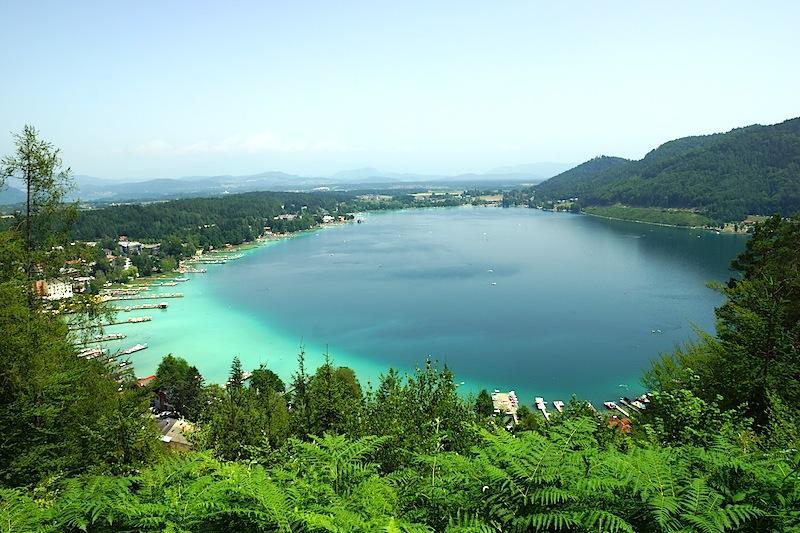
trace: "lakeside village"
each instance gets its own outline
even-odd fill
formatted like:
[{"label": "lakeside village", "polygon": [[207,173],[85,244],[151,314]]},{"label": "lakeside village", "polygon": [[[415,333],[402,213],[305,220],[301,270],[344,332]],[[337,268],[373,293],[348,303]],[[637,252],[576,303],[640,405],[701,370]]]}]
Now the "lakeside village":
[{"label": "lakeside village", "polygon": [[[178,287],[192,279],[187,274],[204,274],[208,264],[223,264],[243,257],[242,249],[266,241],[287,238],[295,232],[273,231],[272,225],[265,225],[256,241],[236,246],[228,244],[219,249],[191,250],[191,255],[186,257],[176,254],[175,243],[168,240],[156,243],[139,242],[120,234],[115,241],[73,242],[58,276],[35,282],[35,293],[45,301],[52,312],[64,314],[80,357],[100,361],[108,367],[121,386],[124,381],[135,380],[138,387],[144,388],[153,385],[156,375],[136,378],[130,356],[148,348],[148,344],[137,344],[111,352],[103,343],[125,339],[126,335],[118,332],[105,332],[105,328],[122,324],[138,324],[153,321],[153,316],[124,317],[125,313],[138,310],[168,310],[168,299],[184,297],[181,292],[160,292],[166,287]],[[192,429],[191,422],[179,418],[168,397],[161,391],[155,391],[151,412],[161,432],[161,440],[171,449],[186,450],[192,447],[187,435]],[[609,426],[630,433],[633,418],[647,407],[650,399],[646,393],[634,399],[625,397],[603,403],[604,410],[599,411],[589,402],[584,403],[597,416],[606,418]],[[514,390],[504,393],[495,389],[491,396],[492,414],[501,425],[511,432],[531,411],[519,402]],[[71,321],[68,302],[77,297],[87,297],[109,306],[111,312],[105,321],[88,325]],[[444,204],[459,200],[458,193],[428,193],[414,194],[414,201]],[[549,411],[545,399],[536,396],[534,406],[547,423],[553,414],[564,412],[565,402],[558,400],[552,402],[553,411]],[[315,227],[351,222],[362,223],[362,219],[352,214],[334,216],[323,212]],[[503,196],[486,194],[474,199],[484,206],[501,206]],[[281,213],[272,219],[277,223],[290,223],[303,213]],[[391,200],[389,195],[361,195],[360,200],[372,202]],[[251,374],[246,372],[243,379],[248,380]]]}]

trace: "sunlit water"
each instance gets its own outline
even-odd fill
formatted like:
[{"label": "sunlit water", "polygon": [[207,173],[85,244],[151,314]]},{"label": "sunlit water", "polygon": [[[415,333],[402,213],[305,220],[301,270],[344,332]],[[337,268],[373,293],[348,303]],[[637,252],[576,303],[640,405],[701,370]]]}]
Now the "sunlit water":
[{"label": "sunlit water", "polygon": [[527,403],[535,396],[567,400],[572,393],[597,402],[641,390],[637,380],[652,358],[694,337],[693,325],[713,332],[713,310],[722,298],[704,284],[729,278],[728,263],[745,246],[743,237],[523,209],[467,208],[404,211],[364,215],[364,223],[332,227],[263,246],[226,265],[209,265],[207,274],[188,275],[192,281],[162,290],[184,292],[183,299],[171,299],[169,310],[124,313],[120,316],[151,315],[153,322],[108,328],[130,335],[113,346],[124,347],[146,341],[150,348],[131,356],[139,376],[151,374],[166,352],[186,357],[209,381],[224,382],[232,357],[238,354],[247,369],[264,362],[287,380],[294,371],[299,343],[305,343],[308,365],[315,368],[327,348],[337,364],[354,367],[364,385],[392,366],[408,372],[429,356],[449,365],[466,392],[485,388],[515,389]]}]

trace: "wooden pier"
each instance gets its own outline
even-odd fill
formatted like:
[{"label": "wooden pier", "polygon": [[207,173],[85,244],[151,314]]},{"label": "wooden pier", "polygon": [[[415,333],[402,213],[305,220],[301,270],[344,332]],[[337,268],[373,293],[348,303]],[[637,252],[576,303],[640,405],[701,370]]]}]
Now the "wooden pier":
[{"label": "wooden pier", "polygon": [[76,331],[84,329],[88,329],[98,327],[103,327],[116,325],[129,324],[148,322],[152,320],[152,317],[148,316],[143,316],[141,317],[132,317],[124,320],[105,323],[93,324],[88,325],[84,326],[75,326],[69,327],[70,331]]},{"label": "wooden pier", "polygon": [[106,342],[112,340],[117,340],[122,339],[126,337],[126,335],[121,333],[114,333],[100,336],[94,338],[83,342],[83,345]]},{"label": "wooden pier", "polygon": [[542,397],[536,397],[535,400],[536,408],[541,411],[546,421],[550,422],[550,414],[548,413],[546,405]]},{"label": "wooden pier", "polygon": [[182,298],[184,294],[180,293],[161,293],[163,294],[135,295],[114,296],[106,298],[106,301],[117,301],[140,300],[152,299],[173,298]]},{"label": "wooden pier", "polygon": [[617,410],[625,416],[630,418],[630,414],[614,402],[608,401],[609,402],[604,402],[604,406],[608,409],[614,411],[612,410]]},{"label": "wooden pier", "polygon": [[148,303],[129,306],[120,307],[116,307],[115,311],[128,312],[136,310],[155,309],[167,309],[169,303],[163,302],[158,303]]}]

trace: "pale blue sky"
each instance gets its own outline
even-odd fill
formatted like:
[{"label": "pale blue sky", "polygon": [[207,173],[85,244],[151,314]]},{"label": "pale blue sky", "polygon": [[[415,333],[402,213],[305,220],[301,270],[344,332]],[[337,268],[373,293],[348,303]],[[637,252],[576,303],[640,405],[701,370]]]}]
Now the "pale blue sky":
[{"label": "pale blue sky", "polygon": [[202,2],[192,1],[86,2],[2,1],[0,43],[0,154],[10,152],[10,133],[31,122],[63,150],[64,159],[78,173],[106,177],[167,177],[276,170],[317,175],[365,165],[387,170],[453,173],[538,161],[579,162],[600,153],[638,158],[660,142],[683,135],[720,131],[753,123],[774,123],[800,114],[800,1],[695,2],[552,2],[523,1],[393,2]]}]

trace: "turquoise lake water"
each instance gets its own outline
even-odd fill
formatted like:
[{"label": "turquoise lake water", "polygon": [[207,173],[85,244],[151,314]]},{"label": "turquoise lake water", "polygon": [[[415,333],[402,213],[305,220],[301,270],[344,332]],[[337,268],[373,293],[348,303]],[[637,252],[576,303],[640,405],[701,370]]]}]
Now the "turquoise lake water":
[{"label": "turquoise lake water", "polygon": [[151,323],[110,327],[109,331],[129,334],[112,347],[125,347],[145,341],[150,348],[131,356],[138,376],[152,374],[164,353],[174,353],[194,363],[209,382],[225,381],[232,357],[238,355],[247,369],[264,362],[287,381],[295,368],[299,343],[305,343],[308,367],[315,368],[327,347],[336,364],[354,367],[364,386],[391,366],[409,372],[429,356],[450,366],[466,393],[481,388],[514,389],[527,404],[536,396],[567,401],[572,393],[595,402],[641,391],[638,379],[650,359],[694,337],[693,325],[713,332],[713,309],[723,300],[704,283],[728,280],[730,260],[743,249],[746,238],[703,231],[669,228],[538,210],[463,207],[404,211],[363,215],[364,223],[330,227],[262,246],[225,265],[209,265],[207,274],[190,274],[191,281],[162,290],[184,292],[185,298],[169,300],[169,309],[124,313],[119,316],[152,315]]}]

